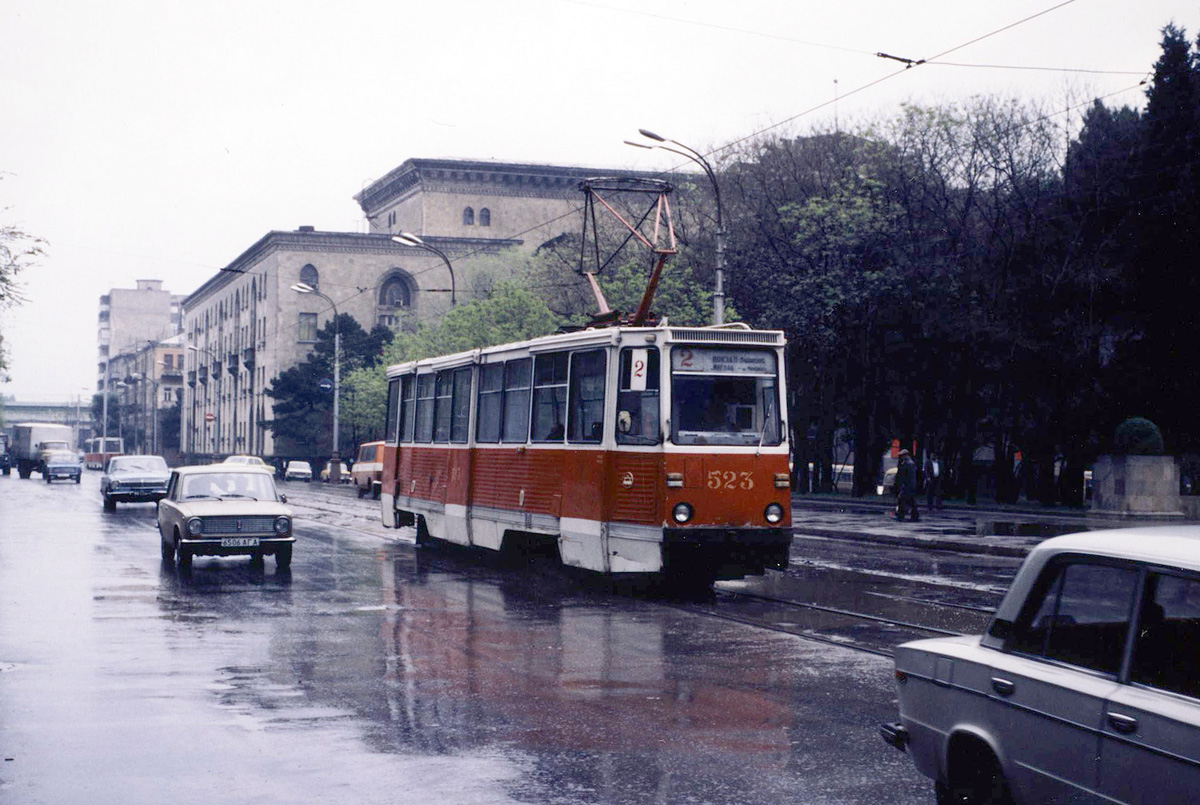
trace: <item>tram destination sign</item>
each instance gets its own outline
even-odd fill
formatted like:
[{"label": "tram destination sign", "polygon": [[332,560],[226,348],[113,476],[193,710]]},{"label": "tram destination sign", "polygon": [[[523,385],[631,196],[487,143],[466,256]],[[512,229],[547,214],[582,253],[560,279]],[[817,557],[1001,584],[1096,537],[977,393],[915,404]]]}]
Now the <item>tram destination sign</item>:
[{"label": "tram destination sign", "polygon": [[773,376],[775,372],[775,357],[772,352],[765,350],[743,350],[675,347],[672,352],[672,367],[674,371],[687,373],[759,375]]}]

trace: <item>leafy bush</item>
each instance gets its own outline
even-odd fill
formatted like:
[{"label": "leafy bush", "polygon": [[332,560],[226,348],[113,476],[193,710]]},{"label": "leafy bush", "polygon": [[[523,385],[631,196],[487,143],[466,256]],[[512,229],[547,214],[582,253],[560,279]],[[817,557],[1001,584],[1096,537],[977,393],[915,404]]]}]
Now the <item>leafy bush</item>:
[{"label": "leafy bush", "polygon": [[1136,455],[1160,455],[1164,453],[1164,443],[1160,430],[1154,423],[1147,419],[1139,417],[1132,417],[1127,419],[1118,426],[1114,435],[1115,452],[1119,454]]}]

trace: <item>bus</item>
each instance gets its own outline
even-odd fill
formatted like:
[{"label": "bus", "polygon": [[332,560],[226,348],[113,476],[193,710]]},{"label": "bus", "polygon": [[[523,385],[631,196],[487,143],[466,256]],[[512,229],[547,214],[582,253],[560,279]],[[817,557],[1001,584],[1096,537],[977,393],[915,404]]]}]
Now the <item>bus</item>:
[{"label": "bus", "polygon": [[85,462],[88,469],[104,470],[108,460],[114,456],[124,454],[123,439],[118,437],[93,437],[85,441]]},{"label": "bus", "polygon": [[703,583],[786,568],[791,537],[791,503],[784,372],[785,338],[781,331],[751,329],[742,324],[679,328],[664,322],[639,326],[614,324],[390,366],[381,492],[382,520],[386,527],[415,526],[418,544],[435,540],[492,550],[550,550],[565,565],[609,575],[658,576]]}]

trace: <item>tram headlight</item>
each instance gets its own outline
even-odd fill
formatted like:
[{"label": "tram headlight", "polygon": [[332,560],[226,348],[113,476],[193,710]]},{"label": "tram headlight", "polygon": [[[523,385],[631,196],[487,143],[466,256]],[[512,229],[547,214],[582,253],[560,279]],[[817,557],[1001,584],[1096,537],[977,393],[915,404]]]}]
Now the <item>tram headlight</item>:
[{"label": "tram headlight", "polygon": [[691,505],[687,503],[677,503],[673,510],[673,516],[676,522],[681,524],[686,523],[693,517],[693,509]]},{"label": "tram headlight", "polygon": [[198,536],[202,534],[203,530],[203,521],[199,518],[192,518],[187,521],[186,526],[188,534],[191,536]]},{"label": "tram headlight", "polygon": [[784,514],[784,509],[779,503],[772,503],[767,506],[764,512],[765,519],[772,525],[777,524],[782,521]]}]

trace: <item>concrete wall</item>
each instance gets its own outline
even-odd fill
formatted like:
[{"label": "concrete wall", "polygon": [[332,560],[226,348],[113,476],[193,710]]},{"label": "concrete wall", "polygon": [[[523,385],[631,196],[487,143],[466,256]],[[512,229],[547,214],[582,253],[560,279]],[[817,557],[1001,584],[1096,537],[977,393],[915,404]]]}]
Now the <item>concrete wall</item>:
[{"label": "concrete wall", "polygon": [[1107,514],[1173,516],[1181,516],[1180,479],[1178,464],[1173,456],[1107,455],[1098,458],[1093,469],[1093,497],[1090,509]]}]

